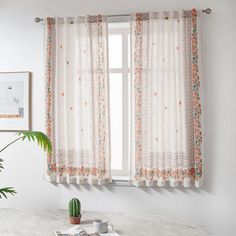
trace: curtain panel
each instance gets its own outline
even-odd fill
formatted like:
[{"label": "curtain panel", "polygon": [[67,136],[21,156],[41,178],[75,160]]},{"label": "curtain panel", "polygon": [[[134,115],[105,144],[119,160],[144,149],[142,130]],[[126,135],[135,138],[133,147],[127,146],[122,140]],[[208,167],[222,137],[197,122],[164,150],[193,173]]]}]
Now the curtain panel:
[{"label": "curtain panel", "polygon": [[147,185],[148,186],[163,186],[168,183],[174,187],[180,184],[187,187],[194,183],[198,188],[202,181],[202,155],[201,146],[202,142],[201,119],[200,88],[199,65],[199,13],[195,10],[190,11],[149,13],[138,13],[131,16],[132,65],[131,98],[131,122],[132,120],[131,134],[132,152],[131,150],[132,165],[131,176],[133,183],[137,186]]},{"label": "curtain panel", "polygon": [[99,16],[92,16],[72,18],[46,18],[45,31],[46,45],[45,49],[46,59],[46,132],[52,142],[53,150],[52,154],[48,155],[47,162],[47,172],[46,179],[55,182],[62,183],[64,182],[81,184],[85,183],[92,184],[104,184],[110,181],[110,154],[109,121],[109,111],[108,106],[109,102],[108,81],[108,56],[107,33],[107,20],[105,16],[97,15]]}]

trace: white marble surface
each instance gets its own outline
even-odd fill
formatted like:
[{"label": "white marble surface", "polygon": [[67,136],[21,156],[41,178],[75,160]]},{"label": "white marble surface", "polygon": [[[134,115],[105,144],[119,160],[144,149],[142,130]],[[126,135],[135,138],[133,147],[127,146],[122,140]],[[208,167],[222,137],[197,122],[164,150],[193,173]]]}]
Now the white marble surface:
[{"label": "white marble surface", "polygon": [[[175,236],[204,236],[209,235],[204,227],[192,223],[187,221],[155,215],[126,214],[122,213],[106,213],[85,211],[87,212],[82,212],[82,222],[87,228],[93,219],[108,219],[114,226],[116,231],[122,236]],[[72,226],[68,223],[67,210],[52,210],[30,209],[14,209],[0,208],[0,236],[53,236],[55,230],[66,229]]]}]

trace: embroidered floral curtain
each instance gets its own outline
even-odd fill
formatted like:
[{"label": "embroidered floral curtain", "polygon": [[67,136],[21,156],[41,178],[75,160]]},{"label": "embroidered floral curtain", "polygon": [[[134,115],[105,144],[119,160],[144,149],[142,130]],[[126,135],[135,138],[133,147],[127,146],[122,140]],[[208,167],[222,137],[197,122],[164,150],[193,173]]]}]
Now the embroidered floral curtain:
[{"label": "embroidered floral curtain", "polygon": [[198,13],[195,9],[191,11],[136,14],[131,17],[132,63],[132,130],[131,134],[132,140],[132,171],[131,176],[134,184],[138,186],[143,185],[152,186],[156,185],[163,186],[168,183],[172,186],[182,185],[186,187],[192,182],[199,187],[202,177],[202,158],[201,145],[202,141],[201,122],[200,86],[199,67],[199,34]]},{"label": "embroidered floral curtain", "polygon": [[45,27],[46,46],[45,50],[46,58],[46,131],[52,142],[53,146],[53,153],[47,157],[47,174],[46,178],[53,182],[63,183],[63,182],[83,184],[83,183],[96,184],[103,184],[110,181],[110,152],[109,129],[108,95],[107,28],[107,21],[106,17],[100,15],[98,16],[92,16],[72,18],[47,18]]}]

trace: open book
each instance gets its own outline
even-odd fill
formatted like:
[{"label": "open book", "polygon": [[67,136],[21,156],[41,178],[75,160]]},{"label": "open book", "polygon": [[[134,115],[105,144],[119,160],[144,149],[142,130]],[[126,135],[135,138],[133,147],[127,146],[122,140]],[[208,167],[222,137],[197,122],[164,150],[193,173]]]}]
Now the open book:
[{"label": "open book", "polygon": [[90,233],[85,231],[84,229],[79,226],[75,226],[71,228],[66,230],[59,230],[55,231],[55,235],[58,236],[99,236],[99,234],[90,234]]},{"label": "open book", "polygon": [[84,228],[80,227],[82,226],[75,226],[71,228],[66,230],[59,230],[55,231],[55,236],[119,236],[119,234],[115,232],[110,233],[106,233],[102,234],[94,233],[93,228],[94,227]]}]

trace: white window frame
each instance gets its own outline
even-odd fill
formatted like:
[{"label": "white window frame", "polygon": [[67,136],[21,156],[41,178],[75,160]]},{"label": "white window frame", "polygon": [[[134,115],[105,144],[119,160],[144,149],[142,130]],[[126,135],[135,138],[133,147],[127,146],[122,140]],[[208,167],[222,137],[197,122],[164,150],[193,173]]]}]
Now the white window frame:
[{"label": "white window frame", "polygon": [[129,48],[129,43],[128,39],[130,36],[130,28],[128,27],[112,27],[112,24],[117,24],[115,23],[109,23],[108,26],[108,35],[122,35],[122,68],[109,68],[109,74],[113,73],[117,73],[122,74],[122,101],[123,125],[123,129],[122,144],[123,148],[122,153],[122,169],[120,170],[116,170],[112,169],[111,171],[112,179],[115,180],[128,180],[129,175],[130,173],[129,168],[130,170],[130,138],[129,131],[130,133],[129,116],[129,106],[130,108],[129,95],[130,84],[129,77],[130,69],[128,68]]}]

